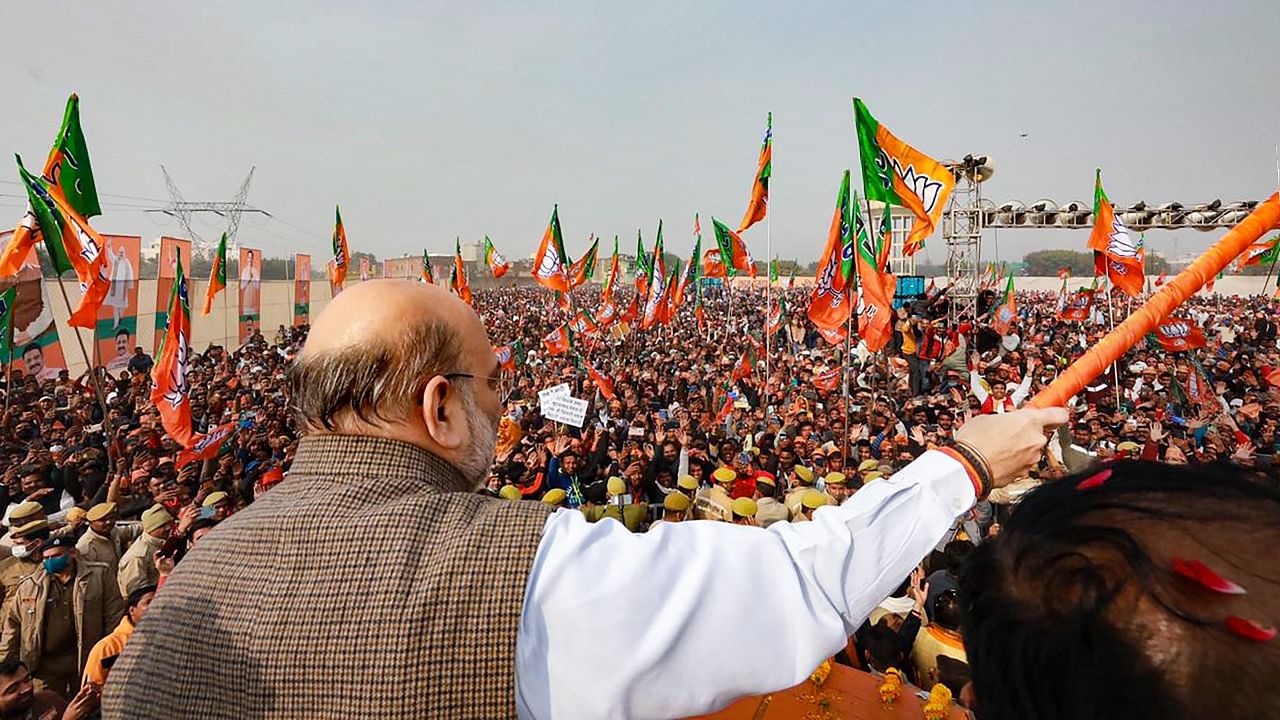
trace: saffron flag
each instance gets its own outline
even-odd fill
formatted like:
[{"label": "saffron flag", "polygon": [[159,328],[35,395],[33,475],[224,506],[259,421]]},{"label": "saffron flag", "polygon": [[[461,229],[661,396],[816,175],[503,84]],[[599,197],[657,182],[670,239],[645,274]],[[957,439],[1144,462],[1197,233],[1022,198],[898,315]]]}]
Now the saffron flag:
[{"label": "saffron flag", "polygon": [[488,236],[484,236],[484,253],[485,261],[495,279],[503,277],[509,269],[510,265],[496,248]]},{"label": "saffron flag", "polygon": [[1096,290],[1082,288],[1072,295],[1060,313],[1060,319],[1068,321],[1083,322],[1088,319]]},{"label": "saffron flag", "polygon": [[637,247],[634,265],[635,286],[639,297],[647,297],[648,283],[652,273],[652,266],[649,258],[644,249],[642,238],[641,230],[637,230]]},{"label": "saffron flag", "polygon": [[671,309],[673,313],[683,304],[685,294],[690,286],[697,283],[699,274],[701,250],[701,237],[695,241],[695,246],[688,262],[672,295],[672,305]]},{"label": "saffron flag", "polygon": [[615,322],[620,319],[617,306],[610,298],[604,297],[596,312],[595,316],[597,325],[602,329],[606,329]]},{"label": "saffron flag", "polygon": [[735,382],[746,378],[752,374],[754,366],[754,361],[752,349],[749,345],[743,351],[738,361],[732,371],[731,380]]},{"label": "saffron flag", "polygon": [[601,293],[602,298],[608,299],[612,293],[619,274],[619,265],[618,238],[615,234],[614,248],[610,262],[610,266],[606,280]]},{"label": "saffron flag", "polygon": [[723,403],[714,420],[714,424],[719,424],[726,421],[732,413],[734,409],[734,398],[731,396],[726,396],[725,402]]},{"label": "saffron flag", "polygon": [[1107,277],[1113,285],[1134,298],[1142,293],[1144,284],[1144,253],[1141,242],[1134,242],[1128,230],[1114,211],[1114,207],[1104,192],[1098,168],[1095,178],[1094,222],[1088,242],[1088,247],[1095,251],[1095,274]]},{"label": "saffron flag", "polygon": [[765,218],[767,213],[768,195],[768,189],[771,173],[772,115],[770,111],[767,118],[767,127],[760,152],[757,172],[752,187],[751,197],[743,219],[737,232],[743,232],[756,223]]},{"label": "saffron flag", "polygon": [[825,392],[835,392],[839,387],[841,379],[841,368],[836,367],[814,375],[812,381],[815,387]]},{"label": "saffron flag", "polygon": [[586,283],[594,275],[598,253],[598,238],[594,238],[588,250],[577,261],[573,263],[569,275],[571,288],[576,288]]},{"label": "saffron flag", "polygon": [[817,328],[819,333],[829,344],[837,346],[844,344],[848,335],[846,327],[842,326],[833,329],[829,329],[821,327]]},{"label": "saffron flag", "polygon": [[859,98],[854,98],[853,102],[865,196],[869,199],[908,208],[914,216],[914,223],[903,248],[903,254],[909,256],[917,252],[939,223],[946,202],[954,187],[955,180],[950,171],[936,161],[901,141],[875,119]]},{"label": "saffron flag", "polygon": [[192,447],[193,435],[191,423],[190,388],[187,376],[190,351],[189,344],[191,324],[189,306],[188,283],[179,259],[169,301],[165,331],[152,373],[153,388],[150,395],[151,402],[156,406],[161,416],[161,423],[168,435],[185,448]]},{"label": "saffron flag", "polygon": [[[889,235],[883,226],[880,232],[871,233],[863,217],[855,194],[852,204],[853,225],[855,237],[858,283],[861,287],[859,307],[860,318],[858,324],[859,334],[871,352],[877,352],[884,348],[892,338],[893,332],[892,323],[893,311],[892,304],[897,283],[887,269],[887,244]],[[891,232],[889,207],[886,203],[883,225],[887,224]]]},{"label": "saffron flag", "polygon": [[579,311],[569,322],[569,329],[574,333],[591,336],[600,334],[600,329],[597,323],[590,317],[586,311]]},{"label": "saffron flag", "polygon": [[993,328],[1002,335],[1007,335],[1017,315],[1014,282],[1012,274],[1008,279],[1001,304],[995,310],[993,321]]},{"label": "saffron flag", "polygon": [[237,422],[229,422],[216,427],[206,434],[194,434],[191,446],[179,452],[176,462],[177,467],[181,468],[192,462],[209,460],[217,457],[220,449],[228,438],[234,434],[237,428]]},{"label": "saffron flag", "polygon": [[730,276],[740,273],[746,273],[753,280],[756,276],[756,270],[754,261],[745,243],[737,233],[713,217],[713,224],[718,246],[722,255],[722,261],[729,270]]},{"label": "saffron flag", "polygon": [[1071,277],[1071,267],[1060,267],[1057,274],[1059,279],[1065,280]]},{"label": "saffron flag", "polygon": [[[19,173],[27,191],[29,204],[50,259],[57,274],[73,269],[78,279],[83,296],[67,323],[76,327],[95,328],[98,311],[111,288],[104,240],[89,224],[86,218],[70,205],[57,184],[46,185],[46,181],[29,174],[17,157]],[[10,242],[10,248],[18,240],[16,232]]]},{"label": "saffron flag", "polygon": [[430,260],[428,252],[425,248],[422,254],[421,277],[421,282],[428,284],[435,284],[434,270]]},{"label": "saffron flag", "polygon": [[850,173],[847,169],[843,175],[823,255],[818,265],[814,287],[811,293],[808,317],[820,329],[831,330],[844,327],[850,318],[851,306],[850,290],[854,250],[850,224],[851,215],[850,192]]},{"label": "saffron flag", "polygon": [[674,293],[678,285],[678,280],[681,273],[680,268],[680,261],[677,259],[670,270],[666,283],[666,287],[663,299],[660,304],[658,318],[659,323],[664,325],[669,324],[675,315]]},{"label": "saffron flag", "polygon": [[501,345],[493,349],[493,356],[498,359],[498,367],[507,372],[516,372],[516,350],[509,345]]},{"label": "saffron flag", "polygon": [[454,266],[451,273],[450,282],[450,289],[469,306],[473,304],[473,299],[471,290],[466,275],[460,248],[460,239],[457,239],[455,246]]},{"label": "saffron flag", "polygon": [[652,261],[649,265],[652,277],[648,285],[648,292],[644,307],[641,328],[648,329],[661,320],[665,313],[664,305],[667,299],[667,283],[665,262],[663,256],[663,244],[660,221],[659,231],[654,250]]},{"label": "saffron flag", "polygon": [[548,289],[564,293],[569,291],[568,279],[566,275],[567,260],[564,249],[560,222],[558,218],[558,206],[555,206],[551,217],[534,260],[534,277],[537,282]]},{"label": "saffron flag", "polygon": [[781,330],[786,322],[787,314],[785,297],[779,297],[778,302],[774,304],[769,313],[767,320],[766,330],[769,335],[775,334]]},{"label": "saffron flag", "polygon": [[639,295],[632,295],[631,301],[626,309],[621,316],[621,320],[626,323],[632,323],[639,317]]},{"label": "saffron flag", "polygon": [[1156,287],[1160,287],[1164,285],[1166,281],[1166,273],[1162,271],[1156,280],[1154,284]]},{"label": "saffron flag", "polygon": [[333,260],[332,271],[330,283],[338,288],[343,287],[349,266],[349,251],[347,239],[339,207],[335,205],[335,227],[332,239]]},{"label": "saffron flag", "polygon": [[1200,327],[1188,320],[1179,318],[1168,318],[1157,326],[1154,331],[1155,336],[1160,345],[1167,351],[1183,351],[1205,347],[1207,341]]},{"label": "saffron flag", "polygon": [[1268,240],[1252,244],[1240,257],[1238,269],[1258,264],[1274,264],[1280,254],[1280,236],[1276,236]]},{"label": "saffron flag", "polygon": [[[67,100],[60,129],[44,165],[41,176],[50,192],[56,190],[70,207],[86,220],[101,213],[87,146],[80,123],[78,97],[74,93]],[[40,238],[40,231],[34,211],[30,206],[7,244],[0,253],[0,276],[17,275],[29,251]]]},{"label": "saffron flag", "polygon": [[567,324],[563,324],[543,337],[543,344],[547,351],[551,355],[557,355],[565,353],[569,351],[572,345],[571,338]]},{"label": "saffron flag", "polygon": [[211,269],[209,282],[207,287],[202,311],[202,315],[210,315],[212,305],[217,293],[224,289],[226,284],[226,267],[227,235],[223,232],[213,258],[213,264]]},{"label": "saffron flag", "polygon": [[727,271],[723,261],[722,251],[718,248],[709,249],[703,254],[702,261],[702,273],[703,277],[727,279]]},{"label": "saffron flag", "polygon": [[602,394],[607,400],[612,401],[616,399],[616,395],[612,381],[608,378],[600,373],[588,362],[584,361],[583,365],[588,375],[597,386]]}]

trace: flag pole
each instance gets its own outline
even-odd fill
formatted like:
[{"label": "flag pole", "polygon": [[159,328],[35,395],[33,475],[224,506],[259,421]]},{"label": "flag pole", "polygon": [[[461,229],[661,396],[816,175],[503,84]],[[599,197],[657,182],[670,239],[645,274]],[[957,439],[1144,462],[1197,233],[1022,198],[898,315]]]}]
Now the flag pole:
[{"label": "flag pole", "polygon": [[[68,324],[68,326],[74,334],[90,375],[90,382],[103,415],[103,425],[108,435],[108,442],[104,443],[108,456],[108,465],[113,468],[116,464],[109,436],[109,414],[105,399],[97,373],[96,368],[90,359],[79,332],[79,328]],[[69,315],[73,314],[62,278],[56,277],[57,283]],[[12,365],[12,340],[13,334],[11,313],[10,332],[10,372]],[[12,387],[7,387],[6,404]]]},{"label": "flag pole", "polygon": [[[7,331],[7,343],[6,345],[8,357],[5,358],[6,368],[6,389],[4,407],[4,412],[7,417],[10,405],[10,400],[13,394],[12,375],[14,356],[14,308],[9,308],[9,315]],[[16,288],[14,296],[16,302]]]},{"label": "flag pole", "polygon": [[843,386],[842,390],[843,398],[845,421],[844,425],[845,429],[843,441],[843,456],[848,464],[850,458],[850,429],[851,399],[849,378],[851,367],[850,355],[851,351],[851,339],[853,323],[853,313],[851,307],[850,313],[846,323],[846,335],[844,347],[843,368]]},{"label": "flag pole", "polygon": [[[1108,309],[1110,331],[1114,332],[1115,327],[1114,318],[1114,309],[1113,294],[1114,282],[1110,282],[1110,277],[1107,287]],[[1120,387],[1118,373],[1119,358],[1112,364],[1113,372],[1113,382],[1115,387],[1116,405],[1116,411],[1119,412],[1121,403]]]}]

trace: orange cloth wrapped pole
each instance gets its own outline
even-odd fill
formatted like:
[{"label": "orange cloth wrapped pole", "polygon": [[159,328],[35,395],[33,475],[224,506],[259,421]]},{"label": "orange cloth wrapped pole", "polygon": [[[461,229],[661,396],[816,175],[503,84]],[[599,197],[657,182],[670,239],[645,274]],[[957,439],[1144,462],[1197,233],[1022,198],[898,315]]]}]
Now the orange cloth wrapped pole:
[{"label": "orange cloth wrapped pole", "polygon": [[1041,408],[1062,406],[1153,329],[1175,309],[1242,253],[1264,233],[1280,225],[1280,193],[1276,193],[1255,208],[1253,212],[1207,250],[1100,341],[1091,347],[1030,401],[1029,406]]}]

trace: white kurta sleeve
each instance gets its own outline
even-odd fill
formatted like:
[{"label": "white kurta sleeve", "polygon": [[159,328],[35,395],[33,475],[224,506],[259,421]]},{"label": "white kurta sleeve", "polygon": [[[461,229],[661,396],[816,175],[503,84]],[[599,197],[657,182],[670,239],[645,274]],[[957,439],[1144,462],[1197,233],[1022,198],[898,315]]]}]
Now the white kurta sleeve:
[{"label": "white kurta sleeve", "polygon": [[516,648],[517,710],[521,718],[676,718],[713,711],[742,696],[781,690],[801,682],[822,661],[839,650],[873,608],[890,594],[975,500],[974,488],[961,465],[940,452],[928,452],[890,479],[873,482],[838,507],[820,508],[811,523],[776,523],[767,530],[708,521],[661,523],[645,534],[633,535],[617,522],[587,523],[580,512],[561,510],[548,518],[528,579]]}]

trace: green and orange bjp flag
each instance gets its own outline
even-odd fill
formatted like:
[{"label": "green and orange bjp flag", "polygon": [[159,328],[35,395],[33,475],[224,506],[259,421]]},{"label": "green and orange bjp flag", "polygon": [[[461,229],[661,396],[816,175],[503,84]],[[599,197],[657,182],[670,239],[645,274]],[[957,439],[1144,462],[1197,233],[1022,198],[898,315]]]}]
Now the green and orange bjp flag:
[{"label": "green and orange bjp flag", "polygon": [[1131,297],[1136,297],[1142,294],[1144,287],[1144,274],[1145,254],[1141,242],[1135,242],[1130,233],[1116,213],[1103,188],[1098,168],[1095,177],[1094,221],[1087,246],[1095,252],[1095,275],[1107,277],[1113,285]]},{"label": "green and orange bjp flag", "polygon": [[193,433],[191,421],[190,388],[187,376],[190,353],[190,341],[191,323],[187,279],[179,258],[168,305],[166,326],[152,374],[153,386],[150,396],[151,401],[159,411],[162,425],[168,435],[185,448],[192,447]]},{"label": "green and orange bjp flag", "polygon": [[642,231],[637,229],[637,248],[634,263],[634,277],[637,294],[641,297],[647,297],[648,284],[652,273],[651,261],[644,249],[642,237]]},{"label": "green and orange bjp flag", "polygon": [[865,196],[869,199],[908,208],[916,218],[904,246],[904,255],[911,256],[922,247],[925,239],[935,231],[955,183],[954,176],[940,163],[903,142],[877,121],[858,97],[853,102]]},{"label": "green and orange bjp flag", "polygon": [[534,278],[542,286],[557,292],[566,293],[570,290],[566,272],[567,260],[564,248],[557,206],[553,206],[553,212],[534,258]]},{"label": "green and orange bjp flag", "polygon": [[690,287],[697,284],[699,275],[701,255],[701,239],[700,234],[696,240],[691,256],[672,295],[672,312],[676,311],[683,303],[685,295]]},{"label": "green and orange bjp flag", "polygon": [[650,264],[651,278],[648,284],[648,293],[643,307],[641,327],[647,329],[660,322],[664,314],[664,305],[668,298],[666,270],[663,254],[663,244],[660,221],[658,237],[655,244],[653,258]]},{"label": "green and orange bjp flag", "polygon": [[[61,196],[67,205],[86,220],[101,214],[94,178],[86,143],[80,123],[78,96],[73,94],[68,98],[59,132],[47,158],[41,174],[45,187]],[[0,276],[9,276],[18,273],[29,249],[40,239],[40,230],[34,208],[29,208],[0,257]]]},{"label": "green and orange bjp flag", "polygon": [[832,331],[843,328],[850,318],[851,302],[852,269],[854,250],[850,224],[851,214],[850,191],[850,172],[845,169],[828,235],[827,243],[817,269],[808,314],[809,319],[821,329]]},{"label": "green and orange bjp flag", "polygon": [[723,262],[728,271],[729,277],[742,272],[754,280],[756,276],[755,262],[740,235],[712,216],[713,225],[718,247],[721,253]]},{"label": "green and orange bjp flag", "polygon": [[208,286],[206,290],[202,313],[205,317],[210,314],[213,302],[217,294],[226,287],[226,272],[227,234],[223,232],[213,258]]},{"label": "green and orange bjp flag", "polygon": [[572,264],[569,274],[571,288],[575,288],[585,284],[595,273],[598,254],[598,238],[593,238],[589,249],[577,261]]},{"label": "green and orange bjp flag", "polygon": [[618,238],[615,234],[615,239],[613,253],[610,262],[610,267],[601,294],[606,301],[610,298],[619,274],[619,267]]},{"label": "green and orange bjp flag", "polygon": [[994,329],[1001,335],[1007,335],[1017,317],[1017,313],[1014,283],[1014,278],[1010,274],[1000,305],[995,309],[993,324]]},{"label": "green and orange bjp flag", "polygon": [[742,222],[737,232],[743,232],[753,225],[766,217],[767,212],[769,183],[771,176],[772,118],[771,111],[767,117],[767,126],[759,156],[757,173],[753,182],[750,200]]},{"label": "green and orange bjp flag", "polygon": [[460,248],[460,239],[457,239],[455,247],[454,265],[450,279],[450,287],[453,292],[469,306],[473,304],[473,296],[466,276],[464,264]]},{"label": "green and orange bjp flag", "polygon": [[87,219],[73,207],[62,193],[59,185],[52,185],[26,171],[19,156],[17,162],[20,176],[27,191],[29,204],[41,237],[57,275],[72,269],[78,278],[82,296],[78,305],[68,318],[68,324],[76,327],[95,328],[98,311],[110,289],[110,283],[105,241],[89,224]]},{"label": "green and orange bjp flag", "polygon": [[588,375],[597,386],[605,400],[612,401],[616,399],[616,395],[613,383],[610,379],[596,370],[588,361],[584,360],[583,366]]},{"label": "green and orange bjp flag", "polygon": [[853,227],[855,238],[858,283],[860,287],[858,332],[870,352],[879,352],[889,343],[893,334],[892,320],[893,312],[892,304],[897,283],[887,269],[887,253],[884,248],[888,237],[880,232],[871,232],[860,211],[856,193],[852,203]]},{"label": "green and orange bjp flag", "polygon": [[333,261],[331,283],[338,288],[342,288],[349,268],[349,249],[345,230],[339,208],[335,206],[336,221],[332,239]]},{"label": "green and orange bjp flag", "polygon": [[571,349],[572,345],[570,331],[567,323],[558,327],[546,335],[542,340],[545,350],[551,355],[557,355],[566,353]]},{"label": "green and orange bjp flag", "polygon": [[1269,265],[1275,263],[1280,254],[1280,234],[1269,239],[1251,244],[1240,257],[1237,269],[1259,264],[1265,264]]},{"label": "green and orange bjp flag", "polygon": [[488,236],[484,236],[484,256],[485,262],[490,269],[492,274],[495,279],[503,277],[509,269],[510,265],[496,248]]},{"label": "green and orange bjp flag", "polygon": [[422,255],[421,278],[421,282],[428,284],[435,284],[434,270],[426,249],[424,249]]}]

